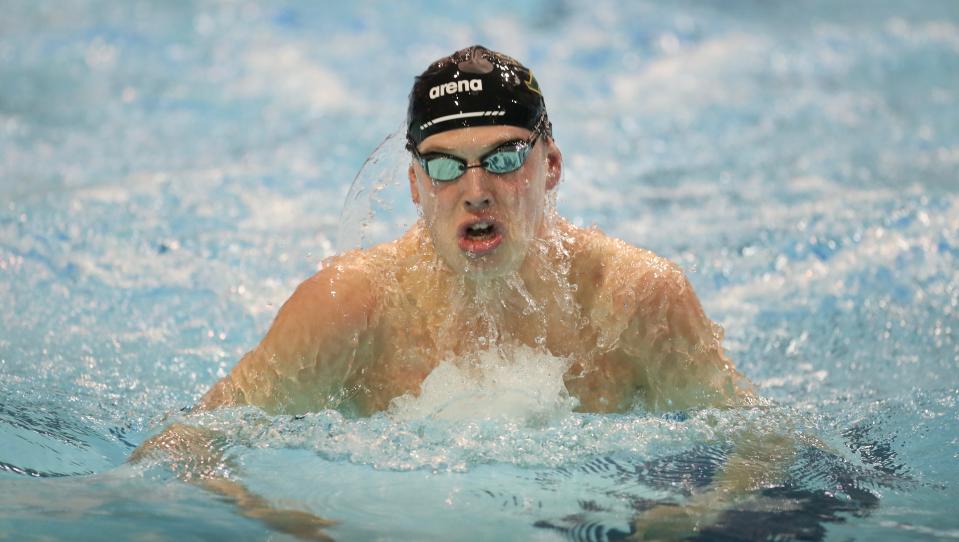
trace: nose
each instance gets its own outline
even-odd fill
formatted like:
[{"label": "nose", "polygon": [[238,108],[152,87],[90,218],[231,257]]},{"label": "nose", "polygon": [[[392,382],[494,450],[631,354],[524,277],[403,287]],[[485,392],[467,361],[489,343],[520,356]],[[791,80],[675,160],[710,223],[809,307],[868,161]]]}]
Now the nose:
[{"label": "nose", "polygon": [[461,181],[464,191],[462,201],[466,210],[470,212],[476,212],[484,210],[493,205],[493,195],[490,189],[488,175],[482,168],[471,169],[473,171],[467,171]]}]

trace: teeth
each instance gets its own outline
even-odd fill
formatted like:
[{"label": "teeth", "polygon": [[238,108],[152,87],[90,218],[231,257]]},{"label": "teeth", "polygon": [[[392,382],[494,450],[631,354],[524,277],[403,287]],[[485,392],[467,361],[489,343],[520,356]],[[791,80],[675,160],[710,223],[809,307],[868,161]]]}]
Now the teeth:
[{"label": "teeth", "polygon": [[474,232],[487,229],[492,227],[492,224],[488,222],[480,222],[469,226],[468,230]]}]

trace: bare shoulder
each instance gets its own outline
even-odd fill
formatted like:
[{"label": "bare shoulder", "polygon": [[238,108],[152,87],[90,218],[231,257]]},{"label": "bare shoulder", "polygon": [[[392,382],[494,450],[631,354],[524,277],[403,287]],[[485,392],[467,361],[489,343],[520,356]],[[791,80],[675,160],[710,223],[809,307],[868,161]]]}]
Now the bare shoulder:
[{"label": "bare shoulder", "polygon": [[597,308],[604,308],[630,318],[645,309],[652,309],[667,301],[677,301],[695,295],[682,269],[672,261],[648,250],[607,235],[596,227],[571,229],[569,236],[575,245],[574,267],[577,283],[591,293]]},{"label": "bare shoulder", "polygon": [[377,270],[369,265],[367,252],[356,251],[324,260],[318,272],[300,284],[280,309],[265,337],[254,349],[247,353],[226,377],[213,386],[201,401],[201,408],[213,408],[224,405],[250,404],[259,406],[273,412],[303,412],[326,408],[338,389],[353,370],[357,352],[372,341],[375,335],[376,317],[379,295],[375,278]]},{"label": "bare shoulder", "polygon": [[369,251],[356,250],[325,259],[316,273],[301,283],[287,302],[289,308],[297,311],[306,310],[310,314],[319,315],[325,319],[334,316],[343,317],[335,319],[348,321],[353,317],[368,315],[375,309],[379,295],[376,278],[378,269]]},{"label": "bare shoulder", "polygon": [[636,247],[591,228],[578,230],[574,239],[580,260],[577,266],[594,289],[590,302],[591,319],[598,332],[599,342],[607,345],[619,355],[613,358],[637,367],[636,381],[648,408],[666,409],[740,404],[753,396],[751,386],[722,350],[722,329],[707,317],[689,280],[678,265],[648,250]]},{"label": "bare shoulder", "polygon": [[321,330],[327,335],[335,336],[358,331],[371,332],[379,320],[383,305],[391,290],[397,274],[410,253],[416,249],[409,233],[397,240],[364,249],[357,249],[327,258],[320,265],[318,271],[299,286],[281,310],[274,327],[284,328],[279,321],[286,319],[310,324],[311,328]]}]

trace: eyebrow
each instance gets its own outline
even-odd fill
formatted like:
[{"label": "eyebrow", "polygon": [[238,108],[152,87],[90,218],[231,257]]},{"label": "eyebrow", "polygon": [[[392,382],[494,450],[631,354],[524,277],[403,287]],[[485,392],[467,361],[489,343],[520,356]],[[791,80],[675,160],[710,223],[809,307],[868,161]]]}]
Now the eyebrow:
[{"label": "eyebrow", "polygon": [[[525,141],[525,139],[521,137],[510,137],[499,141],[484,148],[480,153],[481,156],[491,151],[508,144],[521,141]],[[427,150],[419,151],[418,152],[423,155],[437,153],[452,154],[459,149],[440,145],[435,148],[427,148]]]}]

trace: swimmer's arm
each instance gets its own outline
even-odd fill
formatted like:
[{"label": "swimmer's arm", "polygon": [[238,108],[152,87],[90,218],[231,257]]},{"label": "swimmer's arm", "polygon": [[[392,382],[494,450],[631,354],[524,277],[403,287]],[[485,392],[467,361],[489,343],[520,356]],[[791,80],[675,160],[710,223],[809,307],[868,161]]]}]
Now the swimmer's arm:
[{"label": "swimmer's arm", "polygon": [[794,460],[798,444],[792,437],[761,430],[748,431],[736,439],[734,450],[722,469],[708,487],[694,494],[687,502],[677,506],[659,505],[643,512],[634,519],[632,540],[677,540],[692,536],[717,523],[724,512],[749,498],[751,494],[763,488],[781,485],[787,468]]},{"label": "swimmer's arm", "polygon": [[301,539],[327,541],[332,540],[321,529],[335,523],[301,510],[278,508],[262,497],[252,492],[240,482],[230,477],[235,470],[224,454],[226,442],[222,435],[213,430],[175,423],[138,447],[131,455],[128,461],[135,464],[148,460],[163,460],[180,479],[218,495],[226,501],[232,504],[246,517],[260,521],[271,529],[289,534]]},{"label": "swimmer's arm", "polygon": [[621,338],[621,347],[632,363],[636,364],[637,388],[642,391],[646,406],[654,410],[681,410],[690,408],[738,406],[751,403],[755,397],[751,383],[737,371],[733,362],[725,354],[722,347],[723,330],[706,316],[690,282],[678,268],[669,264],[643,276],[629,289],[619,294],[619,303],[632,309],[632,320]]},{"label": "swimmer's arm", "polygon": [[[302,284],[283,306],[266,336],[257,348],[244,356],[230,374],[215,384],[199,402],[195,410],[211,410],[219,406],[256,405],[268,411],[296,413],[325,408],[349,376],[368,331],[373,290],[362,274],[345,274],[333,267],[318,273]],[[128,460],[135,463],[157,456],[168,463],[179,478],[215,493],[237,506],[243,515],[259,520],[271,528],[305,539],[329,540],[319,529],[332,523],[303,511],[276,508],[229,475],[233,470],[225,457],[223,436],[214,431],[178,423],[171,425],[136,449]]]},{"label": "swimmer's arm", "polygon": [[[737,371],[722,349],[722,329],[707,317],[688,279],[675,266],[668,266],[632,291],[637,306],[633,320],[622,338],[624,348],[635,355],[634,362],[639,364],[640,386],[646,393],[647,405],[655,410],[681,410],[690,408],[747,406],[756,404],[755,392],[751,383]],[[734,437],[734,447],[728,460],[709,486],[695,494],[681,506],[658,506],[639,515],[634,522],[635,538],[672,540],[687,537],[716,522],[724,512],[761,488],[780,484],[786,470],[795,457],[798,442],[791,436],[756,426]]]},{"label": "swimmer's arm", "polygon": [[360,366],[368,360],[373,334],[371,327],[372,313],[375,303],[375,291],[366,275],[356,270],[344,270],[342,266],[330,265],[300,285],[280,310],[269,331],[259,345],[243,357],[227,376],[215,384],[197,405],[204,410],[221,406],[256,405],[271,413],[297,414],[335,407],[334,399],[341,397],[348,380]]}]

